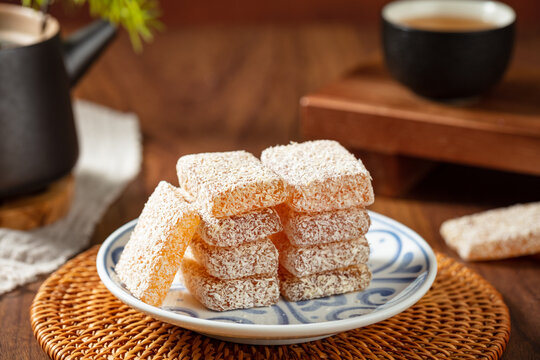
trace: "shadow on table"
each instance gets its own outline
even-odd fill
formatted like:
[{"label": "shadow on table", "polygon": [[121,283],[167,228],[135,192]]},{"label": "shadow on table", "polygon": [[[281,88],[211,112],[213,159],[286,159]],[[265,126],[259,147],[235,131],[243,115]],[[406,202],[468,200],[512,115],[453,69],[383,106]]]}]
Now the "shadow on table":
[{"label": "shadow on table", "polygon": [[427,175],[402,197],[416,200],[480,205],[490,207],[508,206],[513,204],[540,201],[540,177],[536,176],[491,170],[479,168],[444,163],[440,163]]}]

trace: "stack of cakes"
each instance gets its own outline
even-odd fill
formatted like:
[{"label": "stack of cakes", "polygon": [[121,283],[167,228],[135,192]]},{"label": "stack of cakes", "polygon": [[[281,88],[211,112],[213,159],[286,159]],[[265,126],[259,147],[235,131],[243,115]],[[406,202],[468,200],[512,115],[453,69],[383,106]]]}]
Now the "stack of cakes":
[{"label": "stack of cakes", "polygon": [[207,308],[220,311],[273,305],[278,301],[280,292],[289,301],[305,300],[366,289],[371,279],[371,274],[366,264],[369,256],[369,246],[364,236],[371,223],[365,207],[374,201],[370,175],[361,162],[335,141],[314,141],[305,143],[272,147],[262,153],[262,162],[246,151],[186,155],[178,160],[177,171],[180,188],[161,181],[147,202],[116,267],[117,275],[135,297],[153,306],[161,306],[179,267],[186,287],[192,295]]},{"label": "stack of cakes", "polygon": [[184,258],[181,268],[185,286],[195,298],[208,308],[218,311],[273,305],[279,300],[278,257],[277,250],[268,236],[283,230],[277,213],[272,207],[282,203],[285,199],[284,183],[276,174],[267,168],[253,155],[244,151],[233,152],[195,154],[182,157],[178,160],[177,167],[180,188],[185,192],[185,197],[190,198],[200,214],[201,220],[197,233],[192,239],[189,252]]},{"label": "stack of cakes", "polygon": [[279,272],[281,294],[290,301],[305,300],[366,289],[371,279],[371,274],[366,264],[369,256],[369,247],[364,235],[368,230],[370,222],[365,206],[373,204],[374,198],[370,175],[363,164],[337,142],[325,140],[272,147],[264,150],[261,157],[263,164],[271,169],[284,180],[288,196],[286,203],[277,207],[283,226],[283,232],[270,237],[278,248],[280,265]]}]

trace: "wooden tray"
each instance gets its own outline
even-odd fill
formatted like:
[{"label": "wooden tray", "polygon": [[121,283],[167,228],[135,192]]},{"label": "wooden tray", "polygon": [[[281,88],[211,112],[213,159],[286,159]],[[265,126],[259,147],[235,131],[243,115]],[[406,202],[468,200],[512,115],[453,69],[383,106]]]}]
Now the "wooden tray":
[{"label": "wooden tray", "polygon": [[28,230],[43,226],[48,225],[58,220],[66,215],[69,211],[74,193],[74,175],[69,175],[49,185],[44,191],[25,196],[21,196],[16,198],[0,202],[0,227],[2,227],[19,230]]},{"label": "wooden tray", "polygon": [[136,311],[116,299],[102,284],[96,271],[95,262],[98,247],[94,247],[67,263],[44,282],[38,292],[31,307],[31,322],[36,338],[46,353],[54,359],[174,359],[178,358],[211,359],[310,359],[314,358],[343,359],[498,359],[506,346],[510,332],[510,319],[508,310],[499,293],[481,277],[456,261],[439,254],[437,258],[439,267],[437,278],[429,292],[415,305],[402,313],[382,322],[313,342],[286,346],[257,346],[237,344],[219,341],[154,319]]},{"label": "wooden tray", "polygon": [[[386,164],[382,176],[394,181],[396,186],[408,182],[394,179],[411,173],[410,168],[397,163],[393,157],[409,157],[471,165],[536,175],[540,175],[540,69],[527,70],[522,68],[509,72],[503,81],[489,93],[479,99],[450,103],[440,103],[419,97],[392,79],[379,61],[360,67],[343,78],[301,99],[301,134],[305,139],[328,138],[335,139],[352,148],[382,155],[373,162]],[[425,167],[417,166],[416,172]]]}]

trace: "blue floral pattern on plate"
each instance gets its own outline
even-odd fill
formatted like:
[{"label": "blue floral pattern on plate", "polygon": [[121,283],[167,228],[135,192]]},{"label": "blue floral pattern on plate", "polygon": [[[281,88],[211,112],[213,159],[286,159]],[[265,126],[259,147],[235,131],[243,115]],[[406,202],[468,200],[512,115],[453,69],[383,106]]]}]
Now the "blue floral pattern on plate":
[{"label": "blue floral pattern on plate", "polygon": [[[200,327],[189,324],[224,327],[218,323],[236,324],[233,327],[250,325],[281,326],[285,329],[291,329],[297,325],[310,325],[319,326],[323,323],[334,323],[336,328],[344,329],[343,324],[352,324],[346,328],[354,328],[355,323],[360,326],[389,317],[405,309],[403,304],[411,305],[425,293],[435,278],[436,261],[431,249],[424,240],[411,230],[389,218],[370,211],[372,224],[367,235],[371,250],[368,265],[374,276],[368,288],[364,291],[305,301],[289,302],[282,299],[275,305],[261,308],[217,312],[207,309],[191,296],[177,276],[160,310],[148,311],[149,306],[132,297],[119,280],[114,269],[136,221],[127,224],[109,237],[98,254],[98,270],[105,285],[121,300],[154,316],[168,321],[169,317],[174,318],[172,322],[201,332]],[[314,331],[312,335],[320,335],[323,333]],[[326,324],[327,327],[332,328],[332,324]]]}]

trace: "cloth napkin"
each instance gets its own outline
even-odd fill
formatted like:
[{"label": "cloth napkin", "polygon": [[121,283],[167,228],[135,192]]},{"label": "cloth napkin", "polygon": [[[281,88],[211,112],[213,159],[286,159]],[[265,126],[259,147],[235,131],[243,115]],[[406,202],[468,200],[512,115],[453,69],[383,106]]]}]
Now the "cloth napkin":
[{"label": "cloth napkin", "polygon": [[0,294],[10,291],[16,287],[35,280],[37,275],[51,272],[67,261],[72,256],[87,247],[96,224],[110,204],[117,198],[128,182],[139,173],[141,162],[141,137],[136,114],[122,113],[85,101],[78,101],[73,105],[80,146],[80,158],[74,170],[75,182],[75,194],[69,213],[62,219],[48,226],[30,231],[19,231],[0,228]]}]

